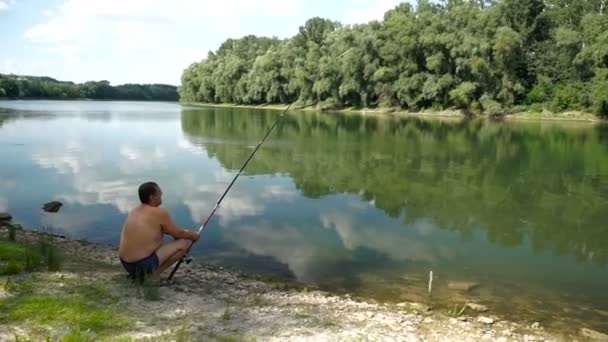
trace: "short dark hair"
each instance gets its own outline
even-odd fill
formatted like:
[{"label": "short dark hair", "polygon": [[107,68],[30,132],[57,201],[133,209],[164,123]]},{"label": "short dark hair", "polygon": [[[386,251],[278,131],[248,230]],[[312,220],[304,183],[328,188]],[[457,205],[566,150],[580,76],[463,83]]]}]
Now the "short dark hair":
[{"label": "short dark hair", "polygon": [[155,195],[159,189],[159,186],[154,182],[147,182],[139,186],[138,193],[140,201],[144,204],[148,204],[150,199],[150,196]]}]

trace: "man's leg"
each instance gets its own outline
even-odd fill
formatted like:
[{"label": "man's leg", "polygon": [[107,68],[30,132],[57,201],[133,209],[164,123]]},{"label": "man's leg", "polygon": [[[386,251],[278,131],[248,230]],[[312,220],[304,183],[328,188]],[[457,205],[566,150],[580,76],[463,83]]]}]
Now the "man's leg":
[{"label": "man's leg", "polygon": [[160,274],[169,267],[181,259],[185,254],[191,242],[191,241],[180,239],[163,244],[156,252],[157,256],[159,260],[159,265],[158,269],[153,272],[153,278],[160,277]]}]

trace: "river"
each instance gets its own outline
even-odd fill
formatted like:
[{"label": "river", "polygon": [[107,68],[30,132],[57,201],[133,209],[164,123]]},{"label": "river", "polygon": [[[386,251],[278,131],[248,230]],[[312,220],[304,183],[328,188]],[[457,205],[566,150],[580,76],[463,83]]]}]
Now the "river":
[{"label": "river", "polygon": [[[263,145],[224,202],[193,252],[195,259],[257,273],[291,278],[329,290],[394,302],[407,301],[425,302],[443,310],[465,302],[479,302],[504,317],[566,328],[575,323],[608,332],[608,127],[601,125],[547,122],[491,122],[487,120],[432,120],[292,111]],[[17,222],[99,242],[117,244],[121,227],[128,210],[138,204],[137,187],[145,181],[156,181],[164,191],[164,204],[179,226],[195,229],[204,219],[252,149],[281,112],[257,109],[199,108],[163,103],[72,101],[0,101],[0,211],[10,211]],[[57,214],[40,212],[41,203],[57,199],[65,204]],[[467,292],[451,289],[448,283],[465,281],[479,284]],[[432,296],[427,295],[429,271],[434,275]]]}]

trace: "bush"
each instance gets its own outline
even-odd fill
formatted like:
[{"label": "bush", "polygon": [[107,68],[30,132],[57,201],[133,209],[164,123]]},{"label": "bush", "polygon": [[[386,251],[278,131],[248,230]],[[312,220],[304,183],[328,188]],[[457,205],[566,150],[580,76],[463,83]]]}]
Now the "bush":
[{"label": "bush", "polygon": [[547,93],[546,89],[542,86],[537,84],[530,90],[526,96],[526,98],[525,103],[529,105],[543,103],[548,100],[550,95]]},{"label": "bush", "polygon": [[504,110],[500,103],[499,103],[493,99],[489,95],[485,94],[480,100],[480,102],[484,112],[489,115],[500,115],[504,114]]},{"label": "bush", "polygon": [[576,109],[580,109],[581,105],[582,91],[580,85],[576,84],[560,84],[555,87],[553,98],[551,102],[551,109],[555,111],[562,111]]},{"label": "bush", "polygon": [[594,113],[599,116],[605,117],[608,116],[608,68],[603,68],[598,71],[590,87],[589,95],[590,99],[590,104]]},{"label": "bush", "polygon": [[534,103],[530,105],[528,109],[531,112],[542,112],[544,109],[544,105],[541,103]]},{"label": "bush", "polygon": [[461,109],[468,109],[471,105],[474,100],[475,96],[478,86],[476,83],[470,82],[464,82],[456,88],[449,92],[450,99]]},{"label": "bush", "polygon": [[323,101],[318,104],[318,108],[322,111],[326,111],[333,110],[340,108],[340,104],[338,102],[335,98],[331,97]]}]

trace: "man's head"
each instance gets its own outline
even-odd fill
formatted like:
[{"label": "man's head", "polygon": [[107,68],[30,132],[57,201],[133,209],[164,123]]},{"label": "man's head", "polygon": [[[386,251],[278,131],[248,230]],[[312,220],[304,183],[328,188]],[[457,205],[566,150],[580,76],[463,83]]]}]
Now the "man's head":
[{"label": "man's head", "polygon": [[158,185],[154,182],[146,182],[140,186],[138,190],[139,198],[142,204],[145,204],[156,207],[160,206],[162,203],[162,191]]}]

